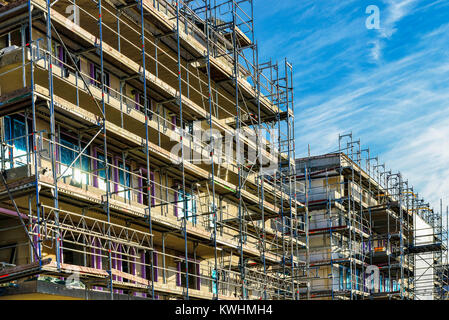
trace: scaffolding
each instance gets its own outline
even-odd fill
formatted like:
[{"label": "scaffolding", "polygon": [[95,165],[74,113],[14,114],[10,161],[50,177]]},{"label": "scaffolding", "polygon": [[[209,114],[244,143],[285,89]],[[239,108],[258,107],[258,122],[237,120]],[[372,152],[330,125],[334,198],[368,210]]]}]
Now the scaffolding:
[{"label": "scaffolding", "polygon": [[311,156],[296,160],[299,171],[298,180],[304,182],[307,187],[306,197],[297,199],[306,203],[310,218],[308,227],[310,260],[311,299],[416,299],[444,299],[447,288],[447,280],[444,276],[447,257],[447,221],[443,222],[442,204],[440,212],[434,212],[415,192],[413,188],[400,172],[396,173],[386,169],[385,164],[380,164],[378,157],[372,157],[369,148],[363,149],[359,140],[354,140],[351,133],[339,135],[339,146],[338,151],[319,156]]},{"label": "scaffolding", "polygon": [[122,299],[124,295],[139,299],[301,299],[303,291],[309,292],[308,254],[303,260],[301,252],[308,249],[308,207],[298,200],[304,191],[298,186],[295,158],[293,68],[288,61],[259,63],[258,47],[254,37],[253,1],[219,0],[174,1],[162,0],[96,0],[29,0],[12,2],[0,8],[0,38],[5,41],[0,57],[1,157],[2,168],[0,238],[0,281],[12,295],[16,286],[26,288],[24,280],[43,281],[54,278],[67,286],[75,276],[88,298]]}]

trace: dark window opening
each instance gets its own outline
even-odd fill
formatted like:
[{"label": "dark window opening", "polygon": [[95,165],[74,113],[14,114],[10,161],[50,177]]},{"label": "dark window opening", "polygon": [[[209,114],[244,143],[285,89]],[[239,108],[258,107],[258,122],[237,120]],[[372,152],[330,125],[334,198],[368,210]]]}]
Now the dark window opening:
[{"label": "dark window opening", "polygon": [[[145,252],[145,259],[146,267],[145,265],[146,273],[146,278],[151,281],[152,279],[153,274],[152,272],[151,263],[150,252]],[[154,264],[154,261],[153,262]]]},{"label": "dark window opening", "polygon": [[18,30],[12,31],[10,34],[10,45],[15,45],[19,47],[22,46],[21,32],[19,28]]},{"label": "dark window opening", "polygon": [[122,271],[126,273],[130,273],[130,267],[129,269],[130,263],[128,259],[130,258],[124,258],[122,261]]},{"label": "dark window opening", "polygon": [[18,252],[17,247],[17,243],[11,243],[0,246],[0,262],[5,262],[9,264],[14,265],[16,264],[17,254]]},{"label": "dark window opening", "polygon": [[8,47],[9,42],[8,40],[8,36],[7,34],[5,35],[0,36],[0,49],[2,49]]},{"label": "dark window opening", "polygon": [[[16,29],[0,36],[0,49],[2,49],[10,46],[14,46],[21,47],[22,45],[22,34],[21,29]],[[25,35],[28,39],[27,33]],[[27,27],[26,30],[27,32]]]},{"label": "dark window opening", "polygon": [[82,254],[83,249],[84,248],[80,245],[67,242],[63,242],[62,245],[63,262],[66,264],[69,264],[83,266],[86,264],[84,263],[85,259],[83,252]]},{"label": "dark window opening", "polygon": [[[101,89],[101,68],[97,66],[94,67],[95,77],[95,86],[96,86]],[[109,73],[103,70],[103,82],[105,86],[104,90],[108,93],[110,84],[109,81],[110,80]]]},{"label": "dark window opening", "polygon": [[[193,289],[197,289],[197,276],[196,278],[197,272],[197,268],[196,264],[191,261],[189,261],[188,266],[188,278],[189,288]],[[181,266],[180,265],[181,277],[181,286],[186,287],[186,274],[185,272],[186,268],[184,260],[183,262],[180,262]]]}]

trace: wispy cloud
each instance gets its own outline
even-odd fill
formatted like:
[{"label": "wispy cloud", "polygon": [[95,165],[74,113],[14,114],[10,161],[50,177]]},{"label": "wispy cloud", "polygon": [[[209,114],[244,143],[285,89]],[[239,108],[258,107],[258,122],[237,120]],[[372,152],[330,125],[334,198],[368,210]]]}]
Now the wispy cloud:
[{"label": "wispy cloud", "polygon": [[380,29],[377,30],[377,35],[374,39],[368,40],[368,45],[370,48],[370,54],[373,63],[380,63],[382,60],[382,49],[386,46],[385,42],[390,41],[397,29],[397,24],[411,13],[412,13],[419,0],[383,0],[384,6],[380,12]]},{"label": "wispy cloud", "polygon": [[278,11],[277,21],[286,21],[276,27],[276,34],[267,31],[268,44],[262,42],[261,51],[276,57],[289,56],[295,67],[295,85],[296,141],[298,157],[307,155],[309,143],[313,154],[335,151],[338,145],[338,134],[350,131],[375,153],[379,155],[393,171],[401,171],[420,194],[437,206],[437,199],[449,194],[449,55],[447,48],[449,40],[449,26],[447,18],[448,1],[400,0],[378,0],[381,11],[381,30],[369,30],[365,29],[365,8],[357,1],[296,2],[283,0],[283,6],[291,5],[290,11],[295,13]]},{"label": "wispy cloud", "polygon": [[381,20],[381,26],[380,30],[381,36],[385,38],[389,38],[397,31],[396,24],[402,19],[410,13],[418,2],[418,0],[383,0],[386,5],[386,11],[385,18]]},{"label": "wispy cloud", "polygon": [[431,127],[425,127],[415,134],[406,135],[395,142],[390,150],[383,155],[389,159],[390,165],[400,169],[409,179],[414,184],[419,186],[418,190],[421,196],[423,196],[435,206],[436,208],[440,198],[447,196],[449,189],[449,165],[449,138],[449,118],[441,118],[441,120],[436,120]]}]

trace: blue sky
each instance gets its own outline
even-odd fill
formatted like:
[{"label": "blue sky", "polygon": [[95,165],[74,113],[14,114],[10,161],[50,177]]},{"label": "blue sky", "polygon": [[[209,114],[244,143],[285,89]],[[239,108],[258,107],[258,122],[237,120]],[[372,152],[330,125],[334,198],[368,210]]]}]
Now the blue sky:
[{"label": "blue sky", "polygon": [[[286,56],[294,65],[296,152],[298,156],[306,156],[308,143],[313,155],[333,151],[338,148],[338,134],[352,131],[355,139],[361,139],[362,148],[369,147],[373,156],[378,155],[381,161],[386,163],[388,169],[401,172],[422,196],[438,208],[440,197],[449,204],[449,1],[445,0],[286,0],[281,1],[255,0],[255,33],[258,40],[260,61],[264,62],[270,58],[281,61]],[[369,5],[376,5],[380,10],[380,29],[366,29],[365,22],[367,18],[366,9]]]}]

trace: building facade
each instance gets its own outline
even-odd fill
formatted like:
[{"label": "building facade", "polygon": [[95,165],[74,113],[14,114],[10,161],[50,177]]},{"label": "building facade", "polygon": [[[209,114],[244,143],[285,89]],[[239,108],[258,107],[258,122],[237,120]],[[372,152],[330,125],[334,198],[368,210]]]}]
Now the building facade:
[{"label": "building facade", "polygon": [[[370,158],[369,149],[361,150],[359,140],[355,142],[351,134],[340,136],[339,152],[297,159],[298,181],[302,182],[306,190],[298,199],[304,202],[308,208],[310,295],[312,299],[352,300],[375,299],[406,299],[427,300],[442,299],[441,289],[443,285],[437,271],[443,263],[443,254],[447,249],[447,239],[441,212],[434,212],[415,192],[401,173],[393,173],[385,169],[385,165],[379,165],[378,158]],[[341,143],[347,140],[346,148],[341,148]]]},{"label": "building facade", "polygon": [[31,0],[6,2],[0,9],[0,97],[2,182],[0,186],[0,275],[2,298],[159,299],[300,299],[299,289],[307,285],[306,262],[300,258],[299,250],[304,248],[304,205],[296,199],[292,67],[289,63],[260,63],[254,37],[252,1],[179,1],[151,0],[133,1],[113,0],[103,1],[65,0],[57,1]]}]

